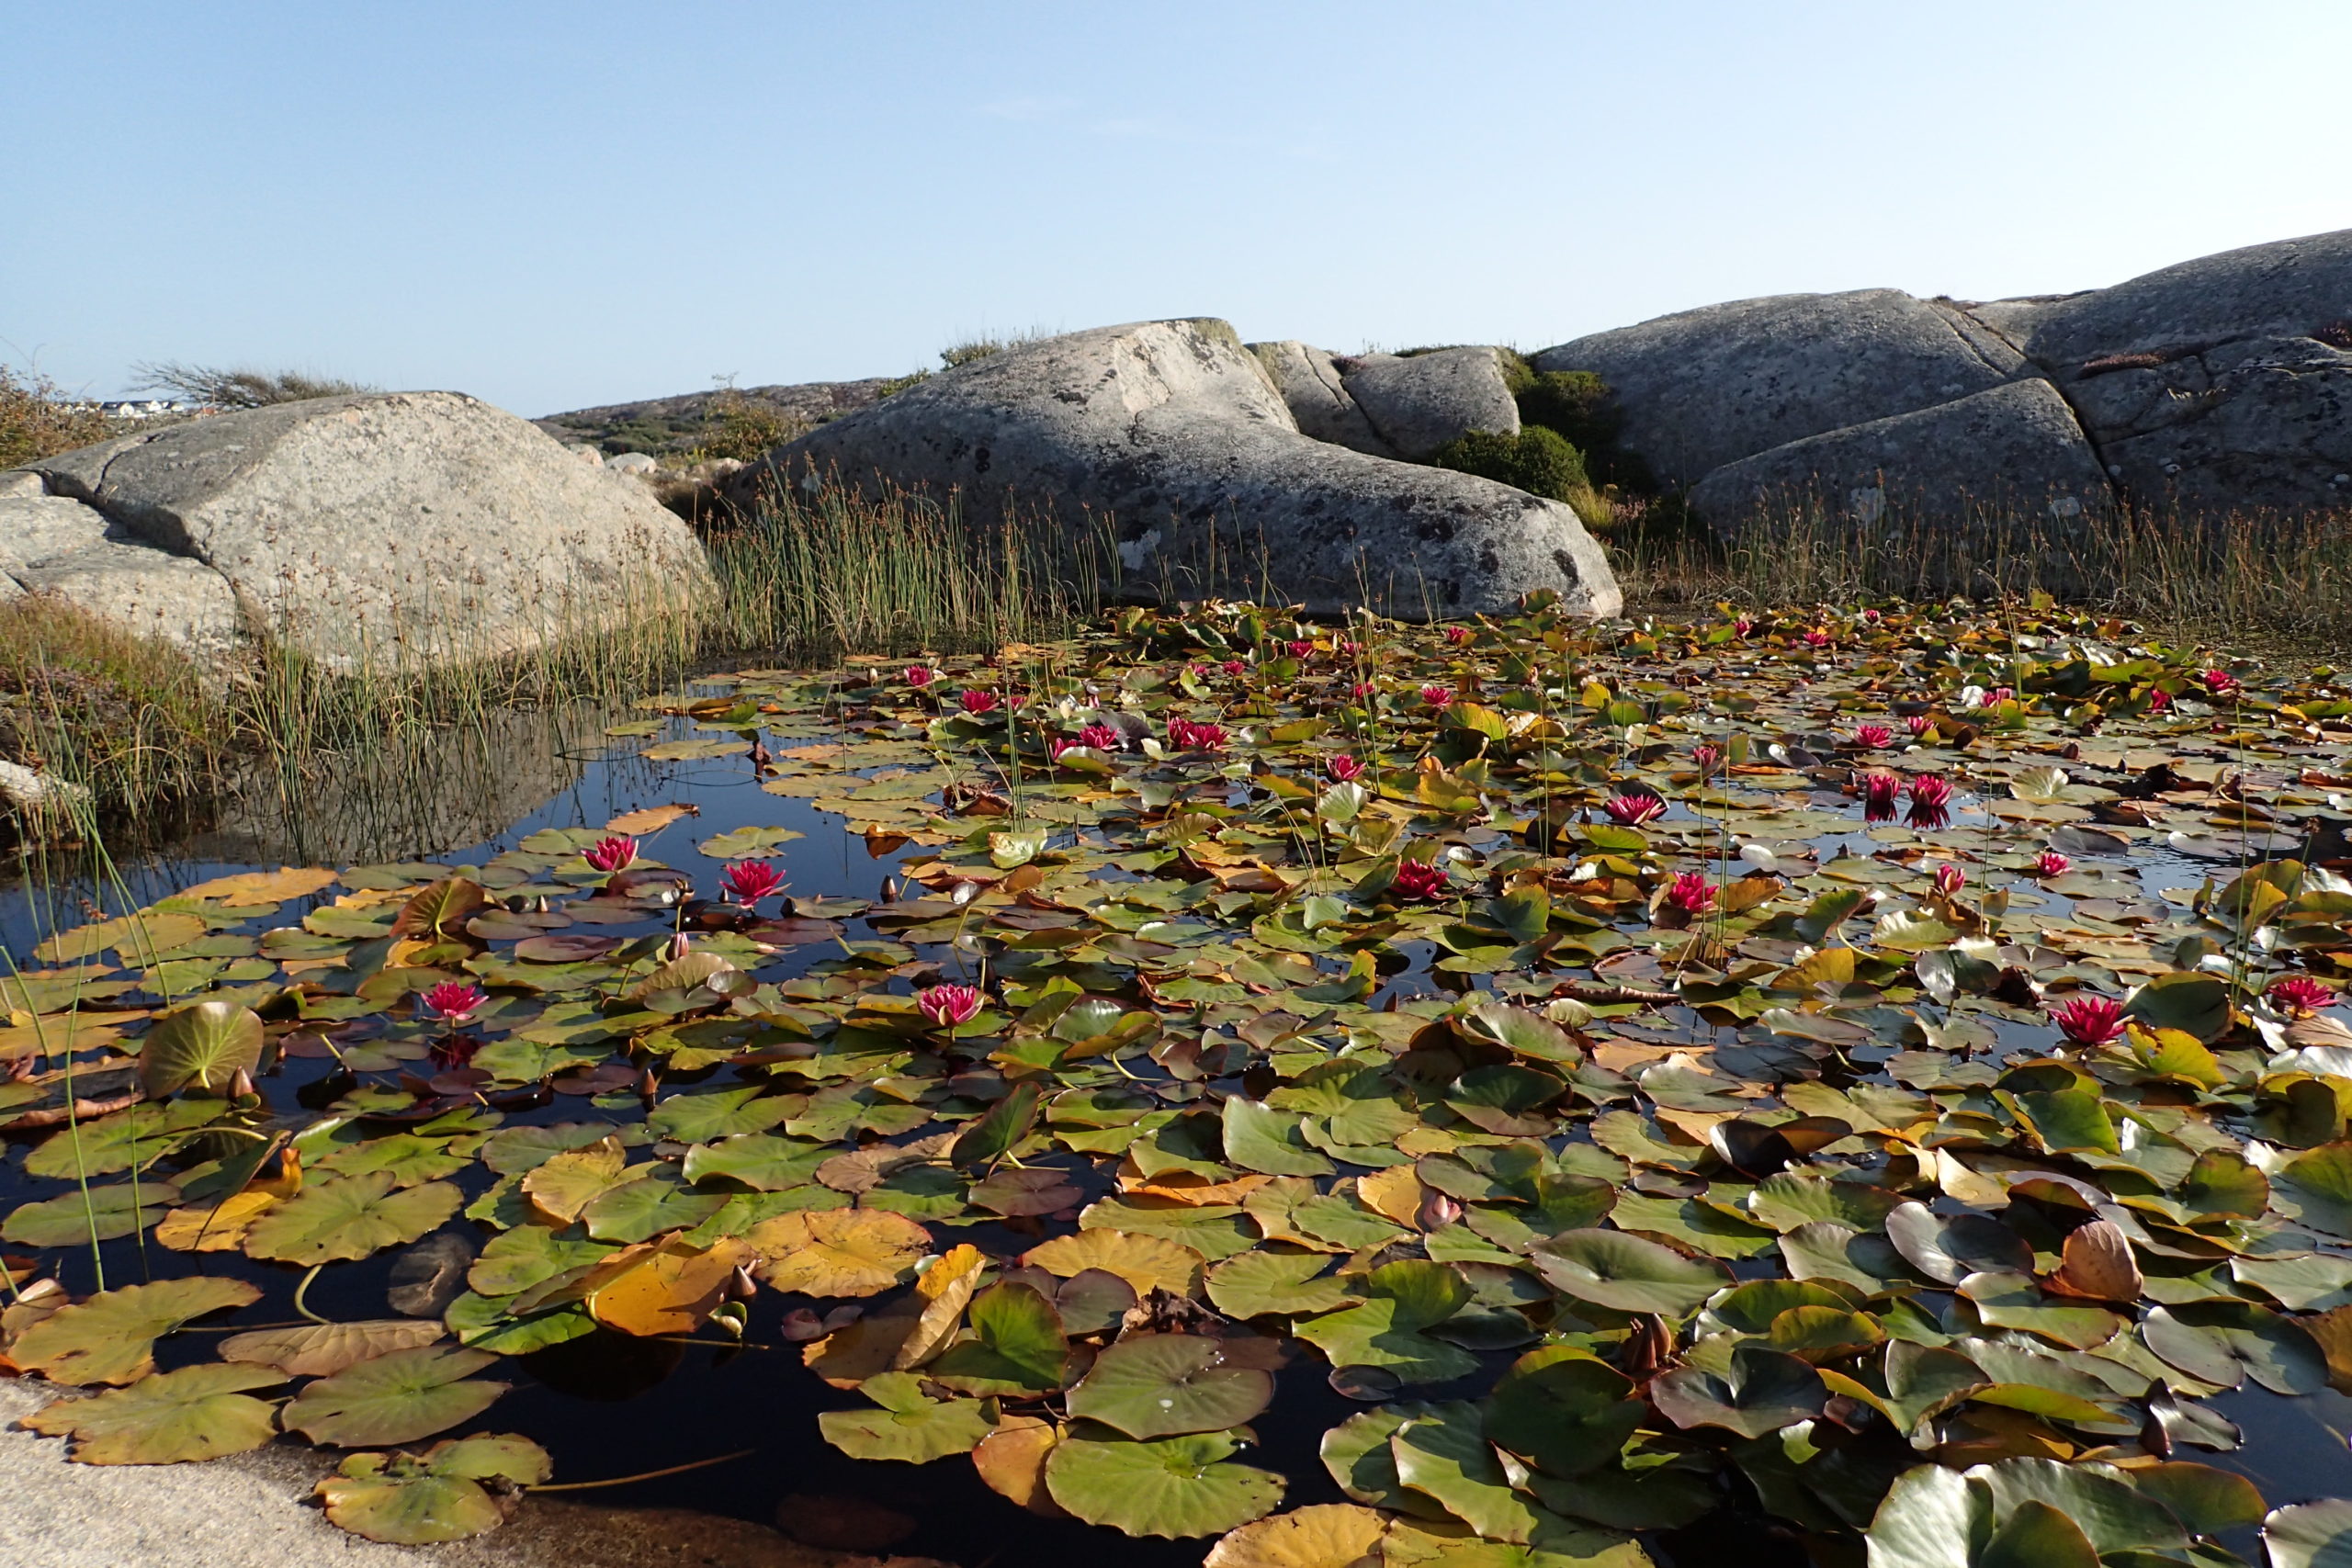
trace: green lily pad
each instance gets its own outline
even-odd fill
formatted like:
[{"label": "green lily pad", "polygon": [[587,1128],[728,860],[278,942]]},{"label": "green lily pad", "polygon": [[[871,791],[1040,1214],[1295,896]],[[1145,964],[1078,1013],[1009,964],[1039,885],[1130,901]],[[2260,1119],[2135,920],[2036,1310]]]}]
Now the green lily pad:
[{"label": "green lily pad", "polygon": [[1264,1314],[1306,1315],[1333,1311],[1356,1299],[1356,1292],[1336,1276],[1325,1273],[1336,1260],[1320,1253],[1250,1250],[1219,1264],[1208,1273],[1206,1286],[1210,1300],[1221,1312],[1239,1319]]},{"label": "green lily pad", "polygon": [[740,860],[773,856],[783,844],[804,838],[804,834],[797,830],[777,827],[745,827],[729,830],[705,840],[696,846],[699,853],[715,860]]},{"label": "green lily pad", "polygon": [[1542,1514],[1524,1495],[1515,1491],[1485,1430],[1482,1413],[1476,1404],[1456,1402],[1437,1405],[1399,1426],[1388,1443],[1400,1484],[1434,1501],[1481,1536],[1491,1540],[1525,1543],[1543,1522]]},{"label": "green lily pad", "polygon": [[1239,1445],[1229,1433],[1202,1433],[1140,1440],[1112,1438],[1106,1428],[1080,1427],[1054,1448],[1044,1466],[1047,1490],[1057,1505],[1089,1523],[1117,1529],[1129,1535],[1182,1539],[1221,1534],[1268,1514],[1280,1503],[1285,1484],[1280,1476],[1230,1461]]},{"label": "green lily pad", "polygon": [[1653,1241],[1614,1231],[1589,1229],[1565,1233],[1536,1245],[1530,1258],[1544,1280],[1566,1295],[1618,1311],[1654,1313],[1678,1317],[1690,1312],[1728,1281],[1728,1271],[1711,1259],[1691,1258]]},{"label": "green lily pad", "polygon": [[1224,1147],[1227,1159],[1240,1168],[1275,1176],[1310,1177],[1330,1174],[1334,1168],[1329,1160],[1306,1143],[1302,1129],[1303,1118],[1295,1113],[1280,1111],[1238,1095],[1227,1098],[1223,1108]]},{"label": "green lily pad", "polygon": [[467,1284],[474,1292],[490,1297],[510,1296],[529,1289],[572,1269],[592,1265],[617,1250],[617,1247],[586,1237],[578,1227],[559,1231],[539,1224],[517,1225],[488,1241],[468,1269]]},{"label": "green lily pad", "polygon": [[2151,1308],[2140,1328],[2148,1349],[2164,1361],[2204,1382],[2233,1389],[2247,1375],[2277,1394],[2308,1394],[2328,1384],[2326,1356],[2315,1340],[2292,1320],[2251,1303],[2202,1302]]},{"label": "green lily pad", "polygon": [[248,1391],[283,1383],[284,1375],[270,1368],[211,1363],[152,1375],[90,1399],[60,1401],[22,1418],[20,1425],[46,1435],[71,1437],[73,1461],[92,1464],[159,1464],[207,1460],[261,1448],[276,1437],[275,1410],[268,1403],[250,1397]]},{"label": "green lily pad", "polygon": [[[1069,1343],[1062,1314],[1035,1288],[1016,1282],[996,1284],[974,1296],[966,1311],[971,1337],[952,1345],[925,1369],[927,1377],[968,1393],[1033,1394],[1060,1388],[1069,1357]],[[1135,1299],[1131,1290],[1125,1292],[1130,1306]]]},{"label": "green lily pad", "polygon": [[666,1230],[693,1228],[718,1213],[729,1201],[724,1193],[695,1191],[684,1185],[676,1168],[655,1167],[652,1173],[609,1189],[588,1204],[580,1215],[591,1237],[602,1242],[632,1243],[647,1240]]},{"label": "green lily pad", "polygon": [[1476,1371],[1477,1359],[1466,1350],[1420,1332],[1449,1319],[1470,1303],[1471,1291],[1460,1275],[1445,1265],[1425,1260],[1401,1260],[1375,1269],[1365,1279],[1363,1303],[1295,1325],[1295,1335],[1323,1350],[1336,1367],[1375,1367],[1408,1383],[1447,1382]]},{"label": "green lily pad", "polygon": [[511,1489],[543,1483],[553,1471],[546,1452],[535,1443],[514,1435],[487,1435],[441,1441],[421,1455],[365,1453],[347,1457],[337,1474],[320,1482],[317,1491],[331,1523],[369,1540],[399,1545],[421,1546],[476,1537],[503,1523],[512,1504]]},{"label": "green lily pad", "polygon": [[434,1434],[477,1416],[507,1389],[507,1383],[469,1381],[471,1374],[492,1364],[497,1357],[482,1350],[436,1345],[387,1352],[305,1386],[283,1412],[283,1426],[317,1442],[346,1447],[409,1442]]},{"label": "green lily pad", "polygon": [[1500,1380],[1486,1402],[1485,1434],[1490,1440],[1554,1475],[1569,1478],[1611,1463],[1645,1413],[1641,1399],[1633,1396],[1632,1380],[1589,1353],[1566,1346],[1553,1346],[1523,1355]]},{"label": "green lily pad", "polygon": [[993,1405],[977,1399],[934,1400],[922,1394],[917,1377],[899,1371],[867,1378],[859,1390],[881,1407],[872,1411],[826,1411],[817,1417],[824,1439],[854,1458],[921,1463],[949,1455],[968,1452],[996,1427]]},{"label": "green lily pad", "polygon": [[2312,1503],[2288,1506],[2272,1511],[2263,1522],[2262,1537],[2269,1568],[2352,1568],[2352,1501],[2332,1498]]},{"label": "green lily pad", "polygon": [[1688,1366],[1661,1372],[1650,1384],[1650,1396],[1661,1413],[1681,1428],[1715,1426],[1754,1439],[1818,1415],[1828,1394],[1818,1371],[1799,1357],[1753,1344],[1743,1344],[1733,1350],[1728,1369],[1720,1374]]},{"label": "green lily pad", "polygon": [[688,1144],[702,1144],[734,1135],[763,1132],[792,1117],[799,1107],[793,1097],[766,1094],[760,1087],[743,1089],[701,1091],[673,1096],[660,1102],[646,1119],[648,1126],[660,1137]]},{"label": "green lily pad", "polygon": [[202,1315],[253,1303],[262,1292],[243,1280],[194,1276],[106,1291],[33,1323],[17,1337],[7,1354],[20,1367],[64,1384],[131,1383],[153,1371],[152,1348],[155,1340]]},{"label": "green lily pad", "polygon": [[49,1179],[76,1180],[148,1166],[181,1144],[189,1131],[218,1119],[227,1107],[218,1100],[182,1100],[160,1104],[145,1103],[55,1133],[29,1152],[23,1162],[26,1174]]},{"label": "green lily pad", "polygon": [[144,1181],[95,1187],[19,1205],[0,1226],[0,1239],[37,1247],[67,1247],[126,1236],[153,1225],[178,1199],[178,1190],[168,1183]]},{"label": "green lily pad", "polygon": [[442,1180],[401,1190],[391,1172],[379,1171],[356,1176],[335,1178],[306,1185],[298,1194],[263,1214],[247,1235],[245,1253],[255,1258],[312,1265],[338,1259],[364,1258],[385,1247],[414,1241],[446,1223],[464,1201],[458,1187]]},{"label": "green lily pad", "polygon": [[1222,1431],[1253,1419],[1272,1403],[1274,1388],[1272,1374],[1260,1367],[1227,1364],[1220,1340],[1202,1336],[1165,1333],[1127,1334],[1101,1353],[1082,1381],[1067,1396],[1070,1416],[1099,1421],[1137,1439],[1199,1432]]},{"label": "green lily pad", "polygon": [[176,1010],[162,1018],[145,1036],[138,1057],[141,1085],[151,1098],[164,1099],[191,1085],[212,1091],[224,1090],[239,1070],[250,1073],[259,1063],[265,1041],[263,1021],[250,1009],[221,1000],[202,1000]]}]

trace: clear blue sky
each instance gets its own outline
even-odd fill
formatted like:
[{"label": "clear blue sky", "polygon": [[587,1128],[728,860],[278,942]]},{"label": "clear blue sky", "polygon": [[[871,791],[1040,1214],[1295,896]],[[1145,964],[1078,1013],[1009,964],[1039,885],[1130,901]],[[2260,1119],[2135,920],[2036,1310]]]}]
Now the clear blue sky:
[{"label": "clear blue sky", "polygon": [[1737,0],[1505,4],[1466,0],[696,3],[0,0],[0,355],[96,396],[120,391],[141,359],[290,366],[399,387],[459,388],[527,414],[703,387],[903,373],[975,333],[1221,314],[1249,337],[1298,337],[1339,348],[1498,340],[1531,348],[1683,307],[1754,294],[1883,285],[1972,297],[2081,288],[2234,245],[2352,225],[2352,137],[2345,124],[2352,7],[2346,0],[1993,0],[1963,5]]}]

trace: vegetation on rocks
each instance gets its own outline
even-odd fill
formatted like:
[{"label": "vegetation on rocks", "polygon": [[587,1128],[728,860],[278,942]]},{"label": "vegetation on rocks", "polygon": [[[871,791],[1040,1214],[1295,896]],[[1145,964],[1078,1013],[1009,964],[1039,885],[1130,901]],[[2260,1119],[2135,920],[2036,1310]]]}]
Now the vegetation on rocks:
[{"label": "vegetation on rocks", "polygon": [[351,381],[292,370],[268,371],[247,367],[228,367],[168,361],[137,366],[137,389],[162,393],[179,400],[225,410],[250,409],[288,402],[379,391],[382,389]]},{"label": "vegetation on rocks", "polygon": [[[179,1462],[296,1438],[359,1451],[322,1490],[337,1523],[392,1541],[478,1531],[553,1467],[499,1403],[534,1354],[579,1340],[754,1347],[764,1371],[800,1363],[807,1405],[770,1408],[860,1461],[971,1465],[1012,1528],[1027,1509],[1133,1536],[1210,1540],[1215,1567],[1689,1562],[1687,1531],[1886,1568],[2236,1562],[2258,1528],[2275,1568],[2330,1562],[2352,1503],[2270,1498],[2237,1472],[2236,1389],[2304,1399],[2352,1384],[2352,1153],[2340,988],[2352,974],[2352,893],[2339,795],[2352,694],[2327,672],[2187,649],[2092,615],[1856,603],[1583,626],[1548,606],[1428,628],[1222,604],[1121,613],[1087,636],[813,672],[735,669],[646,697],[616,742],[823,812],[894,868],[878,900],[780,823],[710,834],[677,804],[537,832],[479,863],[325,866],[229,875],[51,933],[9,979],[0,1125],[30,1145],[10,1182],[0,1349],[16,1370],[103,1393],[40,1417],[81,1462]],[[1310,1369],[1357,1411],[1277,1459],[1283,1368]],[[321,1275],[387,1307],[344,1322],[303,1304]]]},{"label": "vegetation on rocks", "polygon": [[36,372],[21,372],[0,363],[0,470],[112,438],[120,432],[119,423],[97,405],[66,398],[50,378]]},{"label": "vegetation on rocks", "polygon": [[1495,479],[1544,498],[1566,502],[1589,495],[1591,489],[1579,451],[1555,430],[1531,425],[1513,434],[1474,430],[1442,447],[1428,459],[1432,465]]}]

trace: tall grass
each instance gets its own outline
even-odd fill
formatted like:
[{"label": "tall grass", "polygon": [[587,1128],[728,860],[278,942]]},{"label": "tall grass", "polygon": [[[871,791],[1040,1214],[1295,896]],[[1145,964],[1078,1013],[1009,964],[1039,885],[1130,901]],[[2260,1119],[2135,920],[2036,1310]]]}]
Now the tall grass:
[{"label": "tall grass", "polygon": [[1721,599],[1759,607],[1871,597],[1933,599],[1960,594],[1982,601],[2046,593],[2062,602],[2139,620],[2174,637],[2317,651],[2352,647],[2352,511],[2316,514],[2241,513],[2216,521],[2128,513],[2061,519],[1983,512],[1956,516],[1887,516],[1870,525],[1818,508],[1799,507],[1751,524],[1723,542],[1687,524],[1645,530],[1638,522],[1614,529],[1606,540],[1631,607],[1662,611]]},{"label": "tall grass", "polygon": [[960,653],[1062,637],[1117,593],[1119,559],[1107,528],[1072,531],[1011,519],[982,525],[966,522],[956,508],[899,493],[873,499],[832,488],[782,495],[705,536],[717,592],[688,583],[644,581],[588,605],[550,605],[525,648],[451,645],[473,622],[461,613],[428,617],[438,650],[428,660],[403,639],[356,646],[333,665],[303,655],[281,626],[226,680],[159,644],[141,640],[38,594],[0,606],[0,749],[88,792],[101,817],[150,819],[168,803],[234,787],[272,787],[285,803],[298,802],[322,763],[369,773],[398,791],[405,775],[469,750],[490,754],[504,717],[518,709],[611,706],[676,684],[729,660],[821,663],[849,653]]}]

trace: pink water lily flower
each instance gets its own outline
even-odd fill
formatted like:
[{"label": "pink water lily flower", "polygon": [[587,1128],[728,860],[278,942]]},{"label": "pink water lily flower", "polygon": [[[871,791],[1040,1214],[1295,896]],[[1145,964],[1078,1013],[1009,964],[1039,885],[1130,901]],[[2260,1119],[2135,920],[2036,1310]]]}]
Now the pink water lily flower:
[{"label": "pink water lily flower", "polygon": [[982,992],[969,985],[944,984],[926,988],[917,994],[915,999],[917,1010],[936,1027],[950,1028],[967,1022],[980,1011],[986,999]]},{"label": "pink water lily flower", "polygon": [[1107,752],[1124,750],[1126,744],[1125,732],[1113,725],[1098,721],[1083,727],[1077,734],[1077,743],[1091,749]]},{"label": "pink water lily flower", "polygon": [[1350,754],[1340,753],[1333,756],[1327,761],[1327,770],[1333,780],[1342,783],[1354,782],[1366,773],[1366,766],[1362,760]]},{"label": "pink water lily flower", "polygon": [[2096,996],[2080,996],[2052,1010],[2052,1017],[2067,1041],[2088,1047],[2102,1046],[2125,1033],[2122,1006],[2110,998]]},{"label": "pink water lily flower", "polygon": [[1690,916],[1711,912],[1716,907],[1717,890],[1702,873],[1691,872],[1679,874],[1668,890],[1667,902],[1673,908]]},{"label": "pink water lily flower", "polygon": [[1310,659],[1314,651],[1314,645],[1309,641],[1299,639],[1292,639],[1285,644],[1285,649],[1291,659],[1303,661]]},{"label": "pink water lily flower", "polygon": [[626,869],[637,860],[637,847],[634,838],[615,835],[605,838],[582,851],[582,858],[591,868],[609,874]]},{"label": "pink water lily flower", "polygon": [[1248,672],[1248,666],[1243,660],[1232,660],[1224,662],[1220,667],[1229,678],[1239,680]]},{"label": "pink water lily flower", "polygon": [[722,886],[733,900],[748,908],[752,908],[784,886],[784,874],[771,862],[753,860],[729,864],[721,879]]},{"label": "pink water lily flower", "polygon": [[2064,874],[2071,867],[2072,863],[2070,857],[2053,850],[2044,852],[2037,858],[2034,868],[2038,875],[2044,877],[2054,877]]},{"label": "pink water lily flower", "polygon": [[1734,628],[1736,636],[1745,638],[1753,631],[1755,623],[1750,619],[1742,617],[1735,620]]},{"label": "pink water lily flower", "polygon": [[928,687],[937,679],[937,671],[923,664],[907,667],[902,677],[907,684],[919,690]]},{"label": "pink water lily flower", "polygon": [[1450,879],[1444,868],[1432,863],[1407,859],[1400,861],[1391,885],[1392,890],[1401,897],[1416,899],[1433,899],[1444,894],[1450,888]]},{"label": "pink water lily flower", "polygon": [[1887,726],[1872,723],[1858,725],[1853,733],[1854,742],[1865,749],[1874,750],[1884,748],[1893,741],[1893,732]]},{"label": "pink water lily flower", "polygon": [[1448,626],[1443,634],[1448,642],[1457,647],[1465,645],[1471,641],[1475,634],[1470,627],[1460,626]]},{"label": "pink water lily flower", "polygon": [[1351,689],[1351,699],[1359,703],[1365,702],[1375,694],[1376,688],[1373,682],[1358,682],[1353,683]]},{"label": "pink water lily flower", "polygon": [[1902,781],[1896,774],[1882,772],[1874,772],[1863,776],[1862,783],[1865,821],[1871,823],[1881,823],[1892,820],[1895,814],[1895,802],[1902,786]]},{"label": "pink water lily flower", "polygon": [[1636,827],[1648,822],[1663,815],[1667,808],[1666,802],[1657,795],[1640,792],[1626,792],[1611,795],[1601,803],[1603,811],[1618,825]]},{"label": "pink water lily flower", "polygon": [[1804,632],[1802,639],[1808,647],[1820,648],[1830,646],[1835,640],[1833,635],[1826,630],[1815,629]]},{"label": "pink water lily flower", "polygon": [[1914,777],[1906,788],[1911,804],[1907,813],[1907,822],[1912,828],[1933,829],[1944,828],[1950,821],[1950,804],[1953,792],[1951,783],[1941,775],[1927,774]]},{"label": "pink water lily flower", "polygon": [[2212,696],[2228,696],[2242,690],[2242,682],[2233,673],[2217,668],[2203,671],[2199,678]]},{"label": "pink water lily flower", "polygon": [[1438,684],[1429,684],[1422,687],[1419,694],[1424,703],[1434,708],[1442,709],[1452,705],[1457,695],[1452,689]]},{"label": "pink water lily flower", "polygon": [[453,1026],[466,1022],[489,1001],[488,994],[478,986],[458,981],[442,981],[419,994],[420,1002],[424,1010],[435,1018]]},{"label": "pink water lily flower", "polygon": [[1959,865],[1949,862],[1939,865],[1933,874],[1932,880],[1937,891],[1948,898],[1957,896],[1966,886],[1966,874]]},{"label": "pink water lily flower", "polygon": [[1691,758],[1702,776],[1711,776],[1722,758],[1722,750],[1712,743],[1702,743],[1692,748]]},{"label": "pink water lily flower", "polygon": [[1168,736],[1170,746],[1176,750],[1216,751],[1225,749],[1228,737],[1223,726],[1213,723],[1198,723],[1180,718],[1170,718],[1168,724]]},{"label": "pink water lily flower", "polygon": [[987,715],[997,710],[1000,705],[1000,699],[995,692],[985,689],[967,689],[959,696],[959,705],[966,714],[976,716]]},{"label": "pink water lily flower", "polygon": [[2273,981],[2263,995],[2273,1006],[2295,1017],[2308,1016],[2334,1005],[2338,994],[2324,982],[2307,975],[2291,975]]},{"label": "pink water lily flower", "polygon": [[2168,711],[2172,705],[2173,699],[2171,694],[2160,688],[2152,688],[2147,694],[2147,703],[2150,712],[2162,713]]}]

